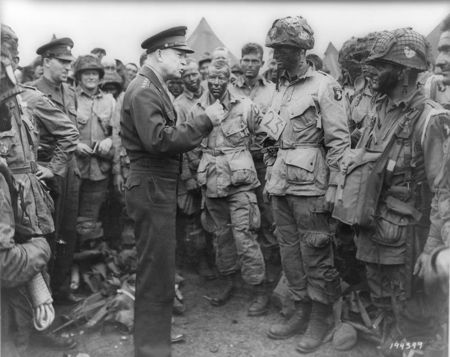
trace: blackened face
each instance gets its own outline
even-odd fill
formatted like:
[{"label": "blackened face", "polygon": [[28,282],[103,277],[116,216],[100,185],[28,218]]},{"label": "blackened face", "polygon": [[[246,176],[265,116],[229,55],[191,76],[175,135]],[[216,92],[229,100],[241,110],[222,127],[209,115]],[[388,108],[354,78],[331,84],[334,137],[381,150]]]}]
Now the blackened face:
[{"label": "blackened face", "polygon": [[208,89],[212,96],[216,99],[221,99],[225,92],[226,92],[230,77],[230,75],[226,68],[218,69],[214,67],[210,66],[209,68],[208,81]]},{"label": "blackened face", "polygon": [[300,63],[300,51],[302,50],[292,47],[280,46],[274,48],[274,52],[273,57],[276,60],[278,68],[281,69],[291,70],[297,68]]},{"label": "blackened face", "polygon": [[168,89],[170,92],[175,98],[179,96],[184,91],[183,82],[181,79],[172,79],[167,81],[167,85]]},{"label": "blackened face", "polygon": [[399,84],[400,71],[397,67],[392,64],[385,62],[374,62],[372,65],[375,70],[371,78],[372,89],[377,92],[384,94],[388,94]]}]

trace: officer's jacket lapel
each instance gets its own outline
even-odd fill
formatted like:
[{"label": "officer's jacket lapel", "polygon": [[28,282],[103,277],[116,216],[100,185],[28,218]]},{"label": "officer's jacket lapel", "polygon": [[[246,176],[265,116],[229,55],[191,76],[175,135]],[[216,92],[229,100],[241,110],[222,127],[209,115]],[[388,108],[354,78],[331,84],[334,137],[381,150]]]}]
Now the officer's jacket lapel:
[{"label": "officer's jacket lapel", "polygon": [[163,102],[164,108],[168,116],[168,119],[174,123],[176,122],[176,116],[174,108],[172,102],[169,97],[163,85],[158,78],[154,72],[148,67],[144,66],[141,70],[141,74],[147,78],[151,83],[153,83],[157,91],[158,91]]}]

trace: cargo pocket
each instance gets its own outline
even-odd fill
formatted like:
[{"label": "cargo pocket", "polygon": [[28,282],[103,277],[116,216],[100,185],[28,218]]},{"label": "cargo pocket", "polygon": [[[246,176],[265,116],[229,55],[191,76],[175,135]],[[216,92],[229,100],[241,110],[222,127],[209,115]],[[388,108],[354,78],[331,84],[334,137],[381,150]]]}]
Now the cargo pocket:
[{"label": "cargo pocket", "polygon": [[385,204],[381,204],[375,217],[375,230],[373,235],[371,236],[373,241],[382,245],[396,247],[404,244],[409,230],[410,220],[408,217],[399,214],[387,208]]},{"label": "cargo pocket", "polygon": [[257,175],[251,155],[248,151],[242,151],[237,153],[232,154],[231,158],[229,161],[229,165],[231,173],[231,184],[234,186],[253,184],[257,181]]},{"label": "cargo pocket", "polygon": [[207,181],[207,177],[208,161],[204,158],[202,158],[198,167],[197,172],[197,181],[199,186],[205,186]]},{"label": "cargo pocket", "polygon": [[259,229],[261,224],[261,217],[259,208],[258,208],[256,195],[249,195],[249,229],[255,231]]},{"label": "cargo pocket", "polygon": [[288,183],[302,185],[313,184],[315,179],[314,175],[314,171],[316,164],[318,150],[314,148],[307,148],[300,150],[290,150],[286,155],[285,161],[287,170],[286,173],[286,178]]},{"label": "cargo pocket", "polygon": [[148,199],[154,204],[160,204],[176,202],[177,178],[171,178],[163,177],[151,176],[147,178],[146,191]]},{"label": "cargo pocket", "polygon": [[226,139],[230,145],[245,145],[245,138],[249,137],[249,131],[246,124],[242,118],[242,115],[240,115],[236,118],[231,119],[233,120],[222,122],[220,125]]},{"label": "cargo pocket", "polygon": [[124,186],[125,186],[125,189],[129,191],[135,187],[139,186],[141,183],[141,177],[134,176],[130,176],[127,180]]},{"label": "cargo pocket", "polygon": [[78,125],[79,128],[83,128],[88,122],[89,120],[89,116],[84,115],[84,113],[82,113],[78,112],[76,118]]},{"label": "cargo pocket", "polygon": [[0,132],[0,157],[5,157],[11,156],[12,151],[13,153],[14,148],[17,144],[17,138],[16,133],[14,129],[11,129],[11,130]]},{"label": "cargo pocket", "polygon": [[323,248],[329,245],[332,240],[333,235],[332,233],[322,232],[308,232],[306,233],[305,234],[305,241],[308,246],[312,248]]},{"label": "cargo pocket", "polygon": [[296,132],[304,131],[307,128],[314,126],[321,127],[320,117],[317,112],[316,107],[314,100],[311,96],[306,96],[301,99],[296,101],[290,106],[288,110],[288,114],[290,119],[290,124],[292,127],[294,138],[295,141]]}]

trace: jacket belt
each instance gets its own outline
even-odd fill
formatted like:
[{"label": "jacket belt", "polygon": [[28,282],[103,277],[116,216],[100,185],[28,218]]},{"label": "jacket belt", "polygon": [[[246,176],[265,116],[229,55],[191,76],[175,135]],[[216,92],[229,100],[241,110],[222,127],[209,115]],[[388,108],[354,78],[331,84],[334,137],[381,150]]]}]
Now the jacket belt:
[{"label": "jacket belt", "polygon": [[218,156],[232,153],[237,152],[243,151],[249,149],[245,146],[238,146],[240,147],[235,147],[229,148],[231,147],[217,148],[213,148],[215,149],[209,148],[202,148],[203,153],[206,153],[213,156]]},{"label": "jacket belt", "polygon": [[323,145],[319,142],[303,143],[297,143],[289,145],[282,142],[281,141],[280,148],[281,149],[285,150],[290,149],[295,149],[300,147],[307,148],[318,148],[322,146]]},{"label": "jacket belt", "polygon": [[133,171],[138,170],[136,171],[149,170],[147,171],[152,172],[170,173],[179,174],[180,170],[181,162],[177,160],[164,159],[143,158],[130,162],[130,169]]}]

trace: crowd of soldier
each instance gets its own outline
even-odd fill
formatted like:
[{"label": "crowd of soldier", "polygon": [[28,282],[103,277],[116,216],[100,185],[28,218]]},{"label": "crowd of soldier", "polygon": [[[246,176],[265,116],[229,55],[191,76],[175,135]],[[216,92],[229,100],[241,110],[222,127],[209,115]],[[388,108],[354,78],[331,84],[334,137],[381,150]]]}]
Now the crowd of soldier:
[{"label": "crowd of soldier", "polygon": [[[339,82],[321,70],[322,65],[317,56],[306,53],[314,47],[314,32],[303,17],[288,17],[274,21],[264,44],[274,50],[269,70],[262,74],[264,47],[253,42],[243,46],[239,65],[231,66],[226,49],[220,48],[198,60],[186,58],[181,76],[161,82],[167,92],[167,108],[175,108],[166,120],[167,125],[176,127],[208,117],[221,119],[204,133],[200,145],[182,154],[175,212],[177,219],[177,259],[193,266],[204,279],[223,278],[223,289],[208,299],[214,307],[225,304],[235,292],[238,273],[254,292],[247,314],[256,317],[268,312],[272,285],[268,284],[268,264],[280,258],[287,294],[294,307],[284,322],[269,327],[268,336],[277,340],[299,335],[297,350],[302,353],[316,351],[333,326],[333,309],[342,297],[342,279],[351,285],[366,284],[372,306],[370,318],[384,320],[385,334],[391,341],[436,336],[440,311],[432,303],[445,301],[445,293],[429,297],[430,282],[447,271],[449,202],[448,147],[450,128],[449,104],[450,20],[445,22],[435,62],[436,75],[431,72],[428,44],[423,36],[410,29],[377,32],[345,41],[338,58],[343,71]],[[38,57],[29,67],[18,70],[18,40],[11,28],[2,24],[2,118],[0,124],[0,156],[15,184],[1,184],[4,191],[19,192],[15,222],[35,251],[26,253],[36,259],[28,271],[42,270],[47,262],[54,302],[78,303],[73,277],[75,251],[94,248],[107,237],[101,214],[110,198],[120,203],[120,237],[109,242],[118,249],[138,245],[138,254],[148,249],[140,237],[134,237],[138,208],[125,204],[124,196],[142,185],[143,175],[130,174],[131,161],[143,160],[135,153],[127,111],[134,104],[125,98],[125,91],[134,78],[154,67],[148,57],[157,49],[152,41],[141,45],[146,51],[138,65],[107,58],[103,48],[75,59],[70,52],[75,43],[69,38],[54,39],[37,50]],[[15,326],[15,343],[24,349],[32,329],[25,301],[12,303],[24,294],[13,285],[5,283],[2,292],[2,317],[4,300],[15,310],[15,321],[1,319],[6,331]],[[157,179],[148,179],[145,190],[152,204],[164,203],[166,198]],[[58,347],[74,347],[75,341],[48,333],[39,334]],[[139,339],[135,340],[137,355],[152,355],[167,349],[139,349]],[[46,237],[52,249],[50,261],[44,239],[35,237]],[[1,251],[11,249],[11,242],[2,240]],[[347,257],[346,271],[342,270],[342,257]],[[152,323],[162,331],[161,320]],[[160,145],[157,138],[146,146]],[[182,54],[191,50],[173,47]],[[2,275],[2,283],[12,280]]]}]

